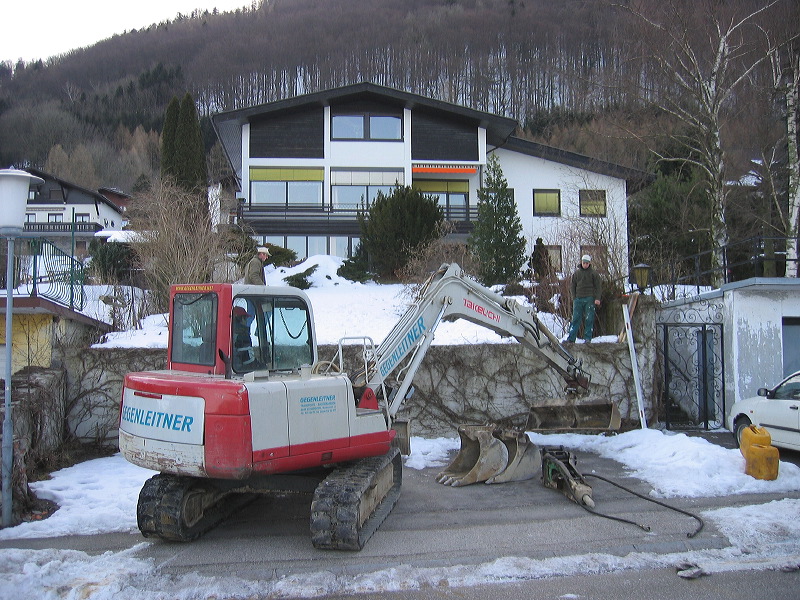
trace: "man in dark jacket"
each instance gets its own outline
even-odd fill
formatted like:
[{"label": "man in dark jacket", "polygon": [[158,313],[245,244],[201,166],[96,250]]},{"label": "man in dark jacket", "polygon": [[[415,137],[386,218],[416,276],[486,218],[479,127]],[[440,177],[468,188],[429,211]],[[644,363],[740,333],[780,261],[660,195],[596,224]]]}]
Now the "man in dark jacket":
[{"label": "man in dark jacket", "polygon": [[574,299],[573,304],[573,312],[568,335],[566,341],[571,343],[575,341],[581,325],[585,317],[584,330],[584,338],[587,343],[591,342],[596,308],[600,305],[601,289],[601,282],[599,274],[591,268],[591,256],[583,255],[579,267],[573,275],[571,281],[571,291]]}]

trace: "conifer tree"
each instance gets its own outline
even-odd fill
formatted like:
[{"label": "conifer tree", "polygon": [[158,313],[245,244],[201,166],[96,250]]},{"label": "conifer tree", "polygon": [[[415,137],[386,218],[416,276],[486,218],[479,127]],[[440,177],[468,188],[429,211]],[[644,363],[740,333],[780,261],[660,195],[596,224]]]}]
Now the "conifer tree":
[{"label": "conifer tree", "polygon": [[176,177],[176,170],[175,159],[176,153],[175,149],[180,107],[180,103],[177,97],[173,97],[166,109],[162,133],[161,148],[161,178]]},{"label": "conifer tree", "polygon": [[188,191],[201,193],[205,196],[206,180],[206,170],[205,155],[200,125],[195,103],[192,96],[187,92],[181,101],[175,142],[176,180],[180,186]]},{"label": "conifer tree", "polygon": [[474,229],[469,239],[470,248],[480,263],[479,274],[481,281],[486,285],[503,284],[518,281],[521,268],[525,261],[526,240],[522,234],[522,227],[512,193],[509,189],[498,159],[495,154],[489,154],[487,161],[485,185],[478,191],[478,214]]},{"label": "conifer tree", "polygon": [[434,197],[425,195],[407,186],[397,186],[388,197],[380,191],[366,213],[359,213],[358,218],[361,231],[361,245],[366,253],[370,266],[379,277],[395,277],[400,269],[406,264],[411,253],[421,244],[429,243],[436,238],[444,219],[442,210]]}]

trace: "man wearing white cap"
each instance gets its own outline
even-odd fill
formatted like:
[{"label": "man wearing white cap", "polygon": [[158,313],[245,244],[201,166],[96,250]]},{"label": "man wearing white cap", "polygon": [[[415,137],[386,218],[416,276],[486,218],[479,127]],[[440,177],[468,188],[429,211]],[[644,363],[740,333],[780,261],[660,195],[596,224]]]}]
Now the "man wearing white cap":
[{"label": "man wearing white cap", "polygon": [[259,247],[257,250],[257,255],[252,258],[246,265],[243,283],[255,285],[266,285],[264,270],[265,262],[271,255],[267,247]]},{"label": "man wearing white cap", "polygon": [[591,255],[582,255],[581,263],[571,278],[571,290],[573,298],[573,312],[568,335],[566,341],[572,343],[576,340],[581,324],[584,323],[584,338],[587,343],[591,342],[596,308],[600,305],[601,291],[601,282],[599,274],[591,268]]}]

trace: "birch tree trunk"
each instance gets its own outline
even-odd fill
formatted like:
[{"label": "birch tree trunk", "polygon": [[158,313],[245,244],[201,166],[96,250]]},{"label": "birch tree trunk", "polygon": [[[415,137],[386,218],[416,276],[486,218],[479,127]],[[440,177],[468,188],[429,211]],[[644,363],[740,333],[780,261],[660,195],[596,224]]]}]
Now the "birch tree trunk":
[{"label": "birch tree trunk", "polygon": [[800,95],[800,55],[795,54],[790,65],[788,86],[785,92],[788,154],[788,214],[789,218],[787,232],[787,260],[786,277],[798,277],[798,237],[800,230],[800,153],[798,149],[798,99]]}]

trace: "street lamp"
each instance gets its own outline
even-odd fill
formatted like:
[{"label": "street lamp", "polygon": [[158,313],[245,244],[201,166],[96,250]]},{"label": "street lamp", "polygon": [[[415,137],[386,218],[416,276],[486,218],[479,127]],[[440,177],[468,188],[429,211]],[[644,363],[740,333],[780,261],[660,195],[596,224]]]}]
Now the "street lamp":
[{"label": "street lamp", "polygon": [[20,236],[23,231],[30,184],[42,184],[43,180],[24,171],[15,169],[2,169],[0,173],[0,236],[6,237],[8,241],[6,278],[6,291],[7,295],[6,308],[5,388],[2,451],[2,526],[7,527],[12,524],[13,497],[12,492],[13,446],[13,427],[11,398],[13,319],[14,261],[14,248],[15,238]]},{"label": "street lamp", "polygon": [[640,293],[643,293],[647,286],[651,268],[649,265],[641,263],[636,265],[632,268],[633,279]]}]

